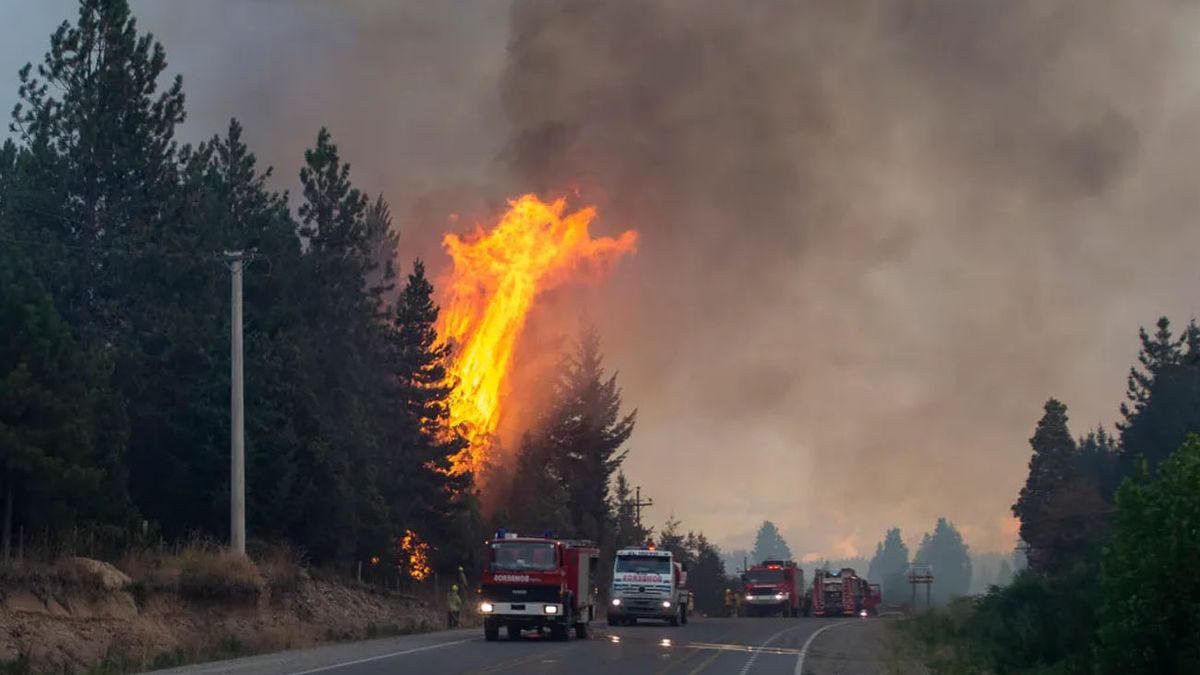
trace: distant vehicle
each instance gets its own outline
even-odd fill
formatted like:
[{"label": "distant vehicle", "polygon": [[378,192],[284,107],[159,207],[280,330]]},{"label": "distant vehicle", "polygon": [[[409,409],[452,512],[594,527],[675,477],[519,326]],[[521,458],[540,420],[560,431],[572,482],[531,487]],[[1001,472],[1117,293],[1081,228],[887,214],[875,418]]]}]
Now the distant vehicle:
[{"label": "distant vehicle", "polygon": [[825,570],[817,570],[814,574],[812,590],[812,613],[816,616],[863,616],[876,615],[882,599],[880,584],[871,584],[851,568],[844,568],[836,572]]},{"label": "distant vehicle", "polygon": [[577,637],[586,638],[596,611],[596,590],[594,586],[599,562],[599,550],[595,543],[588,541],[554,539],[549,533],[542,537],[524,537],[500,530],[486,544],[479,610],[484,619],[485,640],[497,641],[501,625],[506,628],[509,639],[518,639],[523,630],[548,630],[554,640],[569,640],[572,627]]},{"label": "distant vehicle", "polygon": [[607,617],[608,625],[635,624],[638,619],[654,619],[663,620],[674,626],[687,623],[692,594],[686,589],[687,571],[684,565],[674,560],[671,552],[657,549],[653,543],[647,543],[646,548],[630,548],[617,551],[614,563],[612,590]]},{"label": "distant vehicle", "polygon": [[763,616],[774,613],[784,617],[795,617],[805,613],[806,605],[804,574],[794,561],[769,560],[750,567],[742,576],[744,598],[742,604],[744,616]]}]

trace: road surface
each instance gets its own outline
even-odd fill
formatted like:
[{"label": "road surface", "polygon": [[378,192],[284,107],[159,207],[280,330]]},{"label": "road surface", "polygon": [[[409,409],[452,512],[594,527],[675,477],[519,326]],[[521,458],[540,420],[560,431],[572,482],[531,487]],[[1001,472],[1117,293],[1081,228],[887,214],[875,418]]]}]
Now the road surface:
[{"label": "road surface", "polygon": [[882,662],[880,644],[885,633],[881,619],[694,618],[688,625],[675,628],[653,623],[627,627],[608,627],[594,621],[590,639],[555,642],[529,634],[519,641],[484,641],[479,628],[335,645],[161,671],[175,675],[256,675],[279,674],[302,675],[390,675],[402,673],[429,674],[560,673],[618,675],[832,675],[836,674],[881,675],[891,672]]}]

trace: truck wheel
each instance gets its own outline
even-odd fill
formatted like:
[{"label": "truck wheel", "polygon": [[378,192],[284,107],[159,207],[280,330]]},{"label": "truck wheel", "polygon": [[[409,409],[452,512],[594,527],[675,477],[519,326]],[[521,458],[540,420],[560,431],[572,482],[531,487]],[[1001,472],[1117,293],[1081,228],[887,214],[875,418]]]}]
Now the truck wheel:
[{"label": "truck wheel", "polygon": [[555,641],[565,641],[569,640],[569,626],[564,623],[555,623],[550,626],[551,639]]},{"label": "truck wheel", "polygon": [[681,623],[685,626],[688,622],[688,613],[686,605],[682,610]]},{"label": "truck wheel", "polygon": [[514,624],[509,624],[506,626],[507,632],[507,636],[509,640],[519,640],[521,636],[521,630],[518,625]]},{"label": "truck wheel", "polygon": [[580,622],[575,625],[575,637],[579,639],[587,639],[589,636],[589,624],[586,622]]},{"label": "truck wheel", "polygon": [[676,627],[680,625],[680,613],[678,611],[668,620],[669,626]]},{"label": "truck wheel", "polygon": [[607,622],[608,626],[613,627],[618,626],[620,622],[619,619],[613,616],[607,616]]},{"label": "truck wheel", "polygon": [[499,637],[499,623],[493,620],[484,620],[484,633],[486,641],[496,641]]}]

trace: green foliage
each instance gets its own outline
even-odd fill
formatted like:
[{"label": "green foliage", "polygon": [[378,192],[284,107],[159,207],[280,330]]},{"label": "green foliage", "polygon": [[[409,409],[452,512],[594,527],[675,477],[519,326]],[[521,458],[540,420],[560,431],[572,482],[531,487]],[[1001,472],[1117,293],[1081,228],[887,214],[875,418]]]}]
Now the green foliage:
[{"label": "green foliage", "polygon": [[[64,528],[109,512],[102,489],[108,473],[118,461],[120,449],[104,433],[109,427],[103,389],[104,373],[89,362],[25,262],[0,249],[0,393],[0,491],[14,512],[5,514],[5,523],[37,520],[49,526]],[[9,552],[11,531],[4,531],[4,552]]]},{"label": "green foliage", "polygon": [[932,565],[935,582],[932,589],[932,600],[938,604],[944,604],[953,598],[966,595],[970,586],[972,571],[968,549],[957,529],[946,518],[939,518],[932,534],[926,534],[913,560],[914,563]]},{"label": "green foliage", "polygon": [[1194,673],[1200,671],[1200,579],[1194,572],[1200,568],[1200,437],[1192,435],[1158,470],[1152,479],[1145,472],[1124,482],[1117,493],[1113,538],[1104,555],[1101,582],[1102,600],[1096,651],[1102,672]]},{"label": "green foliage", "polygon": [[775,525],[770,521],[764,520],[756,535],[754,547],[751,556],[750,564],[757,564],[767,560],[792,560],[792,552]]},{"label": "green foliage", "polygon": [[1082,480],[1077,461],[1077,447],[1067,426],[1067,406],[1054,399],[1049,399],[1030,441],[1033,451],[1029,464],[1029,475],[1016,503],[1012,507],[1014,515],[1020,519],[1020,537],[1026,544],[1030,567],[1039,572],[1053,572],[1068,564],[1081,546],[1075,521],[1094,511],[1099,492]]},{"label": "green foliage", "polygon": [[387,554],[400,531],[411,526],[442,553],[464,562],[476,544],[479,516],[469,476],[452,479],[436,471],[462,444],[445,426],[444,349],[433,344],[432,288],[418,264],[400,298],[393,297],[396,238],[384,198],[370,202],[354,184],[327,130],[321,129],[300,173],[302,200],[294,218],[286,195],[271,191],[235,120],[225,135],[193,146],[177,146],[174,129],[184,118],[182,82],[166,78],[165,50],[148,35],[140,35],[126,0],[81,0],[78,19],[57,29],[42,64],[23,68],[13,124],[16,140],[0,145],[0,235],[5,247],[0,290],[6,346],[0,364],[5,410],[1,491],[14,484],[14,522],[28,530],[64,537],[76,523],[126,532],[135,516],[172,541],[196,532],[224,539],[228,527],[229,351],[229,275],[212,258],[223,250],[254,250],[264,259],[247,269],[244,279],[248,529],[254,537],[291,540],[317,561]]},{"label": "green foliage", "polygon": [[910,595],[905,575],[909,561],[909,549],[902,539],[899,528],[892,528],[887,531],[884,541],[879,543],[875,553],[870,562],[867,576],[870,581],[881,584],[884,602],[888,604],[902,604],[909,601]]}]

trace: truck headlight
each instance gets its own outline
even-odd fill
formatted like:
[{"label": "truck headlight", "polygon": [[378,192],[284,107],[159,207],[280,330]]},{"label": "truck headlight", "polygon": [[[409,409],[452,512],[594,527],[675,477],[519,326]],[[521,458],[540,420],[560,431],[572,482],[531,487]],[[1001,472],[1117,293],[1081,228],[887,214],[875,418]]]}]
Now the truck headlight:
[{"label": "truck headlight", "polygon": [[669,601],[663,601],[662,603],[662,607],[665,608],[670,608],[671,606],[671,602]]},{"label": "truck headlight", "polygon": [[558,607],[555,605],[544,605],[544,613],[548,615],[558,614]]},{"label": "truck headlight", "polygon": [[620,598],[614,598],[611,600],[611,604],[618,607],[621,606],[622,602]]},{"label": "truck headlight", "polygon": [[783,600],[786,596],[782,593],[778,593],[773,597],[777,600]]},{"label": "truck headlight", "polygon": [[494,607],[493,603],[487,602],[481,602],[479,608],[481,613],[490,613],[494,612]]},{"label": "truck headlight", "polygon": [[745,597],[746,600],[748,601],[753,600],[753,596],[749,594],[748,593]]}]

